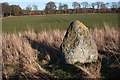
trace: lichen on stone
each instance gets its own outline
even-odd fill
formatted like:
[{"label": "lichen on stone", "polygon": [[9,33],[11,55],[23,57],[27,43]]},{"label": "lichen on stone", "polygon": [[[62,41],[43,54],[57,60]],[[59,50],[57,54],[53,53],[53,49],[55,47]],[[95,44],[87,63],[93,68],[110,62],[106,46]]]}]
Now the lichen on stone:
[{"label": "lichen on stone", "polygon": [[73,21],[75,22],[72,22],[67,30],[66,34],[63,40],[63,44],[62,42],[61,47],[62,52],[65,56],[64,57],[67,63],[73,64],[77,62],[83,63],[96,61],[98,57],[98,54],[96,45],[92,37],[92,35],[91,35],[89,30],[84,24],[77,20]]}]

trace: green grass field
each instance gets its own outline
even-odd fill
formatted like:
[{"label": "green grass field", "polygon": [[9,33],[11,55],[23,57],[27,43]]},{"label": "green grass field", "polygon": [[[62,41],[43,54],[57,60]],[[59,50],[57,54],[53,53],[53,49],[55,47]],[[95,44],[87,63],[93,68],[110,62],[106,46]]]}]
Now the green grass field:
[{"label": "green grass field", "polygon": [[24,31],[30,29],[34,29],[36,31],[46,30],[53,29],[58,29],[62,30],[62,29],[66,30],[69,26],[70,23],[75,20],[79,20],[85,24],[88,28],[101,27],[103,27],[106,22],[109,26],[117,27],[118,25],[118,14],[73,14],[71,15],[48,15],[32,16],[26,16],[14,17],[4,18],[2,21],[2,31],[5,32],[12,32],[16,31],[16,32],[20,31]]}]

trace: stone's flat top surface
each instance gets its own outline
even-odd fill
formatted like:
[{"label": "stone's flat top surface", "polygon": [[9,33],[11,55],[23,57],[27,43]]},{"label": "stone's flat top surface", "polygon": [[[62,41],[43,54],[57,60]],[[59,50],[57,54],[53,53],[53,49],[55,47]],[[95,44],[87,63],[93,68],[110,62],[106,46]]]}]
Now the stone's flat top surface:
[{"label": "stone's flat top surface", "polygon": [[98,57],[98,54],[96,45],[93,39],[91,34],[90,34],[89,30],[84,24],[77,20],[73,21],[75,22],[72,22],[67,30],[66,34],[63,40],[63,43],[61,45],[62,52],[64,55],[66,62],[71,63],[69,64],[73,64],[77,62],[83,63],[96,61]]}]

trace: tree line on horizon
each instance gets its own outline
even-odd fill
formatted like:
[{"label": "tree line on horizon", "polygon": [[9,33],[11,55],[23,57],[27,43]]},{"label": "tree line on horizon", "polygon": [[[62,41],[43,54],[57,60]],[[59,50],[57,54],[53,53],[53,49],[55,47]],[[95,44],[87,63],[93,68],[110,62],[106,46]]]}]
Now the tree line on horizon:
[{"label": "tree line on horizon", "polygon": [[1,3],[2,5],[2,16],[5,17],[10,16],[14,16],[29,15],[38,15],[53,14],[73,14],[88,13],[119,13],[120,11],[120,1],[118,2],[112,2],[111,5],[108,3],[106,3],[98,1],[90,4],[87,2],[77,3],[79,2],[73,2],[72,5],[73,9],[69,9],[68,6],[69,8],[68,4],[64,4],[60,3],[59,4],[58,8],[55,3],[55,2],[54,2],[51,1],[47,3],[44,10],[38,10],[38,6],[34,4],[35,5],[30,6],[32,5],[28,5],[27,4],[26,9],[22,9],[19,5],[9,5],[6,1],[5,3]]}]

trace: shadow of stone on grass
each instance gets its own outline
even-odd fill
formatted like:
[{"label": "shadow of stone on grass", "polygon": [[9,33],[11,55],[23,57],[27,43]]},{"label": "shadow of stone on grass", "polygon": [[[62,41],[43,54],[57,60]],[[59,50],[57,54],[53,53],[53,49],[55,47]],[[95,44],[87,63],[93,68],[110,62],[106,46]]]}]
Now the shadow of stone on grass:
[{"label": "shadow of stone on grass", "polygon": [[[58,47],[53,44],[51,46],[49,43],[42,41],[44,42],[39,42],[29,39],[26,35],[26,37],[31,45],[32,48],[35,49],[40,52],[40,53],[41,55],[40,54],[39,56],[38,54],[38,59],[41,60],[40,56],[41,58],[41,56],[42,55],[42,57],[44,57],[48,54],[49,55],[52,62],[58,62],[58,61],[61,57],[61,53]],[[53,46],[54,46],[54,47],[53,48]]]},{"label": "shadow of stone on grass", "polygon": [[107,51],[99,51],[100,54],[105,56],[104,58],[103,56],[101,69],[101,74],[104,78],[105,76],[105,79],[116,78],[114,79],[119,79],[120,67],[119,60],[120,62],[120,55],[119,55],[112,53],[111,53]]},{"label": "shadow of stone on grass", "polygon": [[[60,49],[59,47],[58,49],[58,47],[54,45],[54,47],[49,44],[45,42],[39,42],[29,39],[26,35],[26,37],[31,45],[32,48],[37,50],[38,51],[42,54],[44,54],[44,56],[42,57],[44,57],[48,54],[50,56],[51,60],[48,64],[44,65],[42,65],[45,69],[54,74],[57,76],[59,76],[59,78],[74,78],[79,77],[77,78],[82,78],[83,72],[75,66],[71,64],[66,64],[65,62],[65,58],[63,54]],[[41,60],[40,57],[42,55],[38,55],[38,59]],[[57,48],[54,48],[55,47]]]},{"label": "shadow of stone on grass", "polygon": [[79,69],[75,66],[71,64],[63,63],[58,63],[56,64],[52,62],[51,63],[44,65],[44,68],[56,76],[63,79],[66,78],[78,78],[82,79],[83,78],[83,74],[84,72],[83,71]]},{"label": "shadow of stone on grass", "polygon": [[[49,55],[51,60],[48,64],[44,65],[43,65],[45,69],[54,74],[57,76],[59,76],[61,78],[74,78],[78,77],[79,78],[83,78],[83,71],[82,71],[73,65],[69,64],[66,64],[64,58],[64,56],[63,56],[61,51],[59,47],[55,46],[54,44],[52,45],[46,42],[38,42],[34,40],[32,40],[27,37],[26,37],[31,45],[32,48],[37,50],[38,51],[45,56],[43,56],[44,58],[47,54]],[[116,56],[120,62],[120,56],[115,54],[113,56],[113,53],[101,51],[98,51],[100,54],[106,56],[106,57],[102,59],[101,74],[103,77],[108,78],[119,78],[119,76],[120,68],[118,63],[116,59]],[[41,60],[41,55],[38,55],[38,59]]]}]

